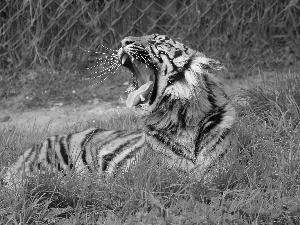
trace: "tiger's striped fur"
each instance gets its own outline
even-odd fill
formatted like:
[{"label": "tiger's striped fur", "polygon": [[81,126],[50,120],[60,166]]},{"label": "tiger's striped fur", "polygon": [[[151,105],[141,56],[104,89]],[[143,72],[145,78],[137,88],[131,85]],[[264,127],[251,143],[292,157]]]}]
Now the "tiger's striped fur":
[{"label": "tiger's striped fur", "polygon": [[175,166],[193,172],[198,175],[199,179],[206,173],[214,161],[226,153],[227,146],[230,142],[230,131],[235,120],[235,110],[218,79],[213,75],[213,71],[221,67],[218,61],[208,58],[204,55],[164,35],[155,35],[139,37],[127,37],[123,39],[121,48],[118,53],[119,63],[131,70],[133,77],[128,88],[129,94],[127,105],[134,108],[138,113],[143,124],[143,131],[110,131],[94,128],[77,133],[61,136],[55,136],[48,138],[41,144],[35,145],[26,151],[9,169],[5,177],[6,182],[19,181],[24,172],[28,174],[35,170],[42,170],[47,167],[57,171],[65,171],[70,168],[79,171],[112,174],[119,169],[127,170],[133,162],[143,156],[146,151],[150,151],[162,157],[169,166]]}]

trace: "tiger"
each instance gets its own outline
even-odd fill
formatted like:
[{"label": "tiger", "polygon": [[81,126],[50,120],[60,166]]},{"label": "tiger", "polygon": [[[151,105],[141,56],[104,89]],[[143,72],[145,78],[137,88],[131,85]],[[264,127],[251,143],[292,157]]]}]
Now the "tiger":
[{"label": "tiger", "polygon": [[235,121],[236,112],[232,102],[219,79],[214,75],[214,71],[222,69],[222,64],[218,61],[207,57],[203,54],[165,35],[155,34],[138,37],[128,36],[121,41],[121,46],[117,53],[118,63],[131,71],[132,75],[128,87],[128,96],[126,102],[126,106],[133,109],[139,116],[139,120],[143,129],[134,131],[118,130],[108,130],[97,128],[92,128],[79,132],[66,135],[57,135],[50,137],[26,150],[6,172],[4,179],[7,184],[19,182],[25,175],[29,175],[35,171],[43,171],[47,169],[56,172],[63,172],[69,170],[80,172],[91,172],[101,175],[110,176],[120,171],[125,172],[138,163],[145,154],[150,152],[160,157],[167,167],[174,167],[186,172],[193,174],[200,180],[207,174],[214,163],[225,155],[231,142],[231,131]]}]

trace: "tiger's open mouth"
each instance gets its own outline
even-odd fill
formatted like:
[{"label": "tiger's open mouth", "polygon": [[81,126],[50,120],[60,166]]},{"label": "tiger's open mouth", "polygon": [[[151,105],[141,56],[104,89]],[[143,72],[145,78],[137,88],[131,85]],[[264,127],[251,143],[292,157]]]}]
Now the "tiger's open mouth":
[{"label": "tiger's open mouth", "polygon": [[148,63],[147,64],[140,61],[142,59],[137,59],[132,56],[123,51],[119,54],[119,59],[122,65],[129,69],[132,72],[133,76],[130,81],[127,90],[128,94],[129,93],[128,97],[126,101],[126,106],[130,108],[138,106],[141,106],[141,104],[150,104],[154,101],[155,97],[153,93],[154,93],[155,79],[155,70],[153,66]]}]

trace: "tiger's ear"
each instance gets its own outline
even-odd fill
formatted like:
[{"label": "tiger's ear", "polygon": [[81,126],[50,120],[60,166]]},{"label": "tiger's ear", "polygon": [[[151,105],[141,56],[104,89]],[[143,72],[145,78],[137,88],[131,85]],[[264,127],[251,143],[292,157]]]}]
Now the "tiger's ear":
[{"label": "tiger's ear", "polygon": [[225,66],[219,61],[218,60],[210,59],[209,59],[208,63],[209,69],[220,70],[226,70]]},{"label": "tiger's ear", "polygon": [[199,53],[198,57],[194,57],[196,58],[194,59],[191,66],[195,65],[199,67],[200,69],[204,69],[208,70],[212,69],[213,70],[221,70],[225,68],[221,62],[217,60],[209,58],[208,58],[204,55],[200,53]]}]

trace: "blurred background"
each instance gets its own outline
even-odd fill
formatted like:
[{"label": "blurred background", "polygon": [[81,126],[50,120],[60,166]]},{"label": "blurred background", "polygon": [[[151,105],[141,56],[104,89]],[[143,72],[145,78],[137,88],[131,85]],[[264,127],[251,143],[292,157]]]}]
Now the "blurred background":
[{"label": "blurred background", "polygon": [[[262,70],[276,70],[289,67],[299,67],[300,51],[300,0],[214,0],[142,0],[34,0],[0,0],[0,83],[0,100],[20,94],[26,85],[35,84],[33,90],[25,90],[28,106],[43,105],[50,97],[59,95],[72,101],[77,101],[86,92],[82,91],[76,96],[66,92],[65,88],[78,88],[78,77],[94,77],[93,73],[103,69],[96,66],[92,73],[86,69],[95,65],[103,56],[103,52],[113,54],[112,49],[120,48],[120,40],[129,35],[138,36],[155,33],[165,34],[184,43],[189,46],[223,62],[228,70],[224,75],[228,79],[240,78],[247,74],[256,74]],[[113,77],[107,84],[120,82],[120,78]],[[97,96],[103,100],[109,100],[108,95]],[[107,87],[100,88],[105,92]],[[86,81],[82,87],[87,86]],[[85,101],[84,96],[80,101]],[[96,83],[93,79],[89,81]]]}]

